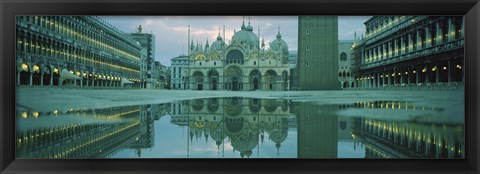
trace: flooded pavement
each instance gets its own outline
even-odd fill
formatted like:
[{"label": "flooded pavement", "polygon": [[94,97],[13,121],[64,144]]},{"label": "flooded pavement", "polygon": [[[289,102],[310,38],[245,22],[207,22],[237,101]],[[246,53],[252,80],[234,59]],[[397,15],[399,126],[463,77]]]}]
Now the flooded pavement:
[{"label": "flooded pavement", "polygon": [[[268,99],[233,97],[222,97],[175,101],[169,103],[111,107],[91,109],[86,108],[45,111],[39,112],[17,107],[17,158],[464,158],[464,123],[463,108],[446,108],[427,106],[417,102],[380,100],[355,102],[340,104],[324,104],[312,102],[281,99]],[[461,113],[452,116],[451,113]]]}]

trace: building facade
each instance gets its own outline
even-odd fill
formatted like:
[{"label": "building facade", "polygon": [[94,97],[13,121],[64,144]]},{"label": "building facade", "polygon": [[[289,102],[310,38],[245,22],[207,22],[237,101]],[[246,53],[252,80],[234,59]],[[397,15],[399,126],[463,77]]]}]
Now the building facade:
[{"label": "building facade", "polygon": [[166,66],[161,64],[159,61],[155,61],[154,64],[152,71],[152,77],[155,81],[155,83],[154,88],[159,89],[164,89],[167,84],[166,81],[166,74],[167,68]]},{"label": "building facade", "polygon": [[58,86],[81,87],[89,88],[92,87],[121,87],[126,86],[135,87],[139,87],[140,77],[140,46],[125,34],[97,17],[87,16],[17,16],[16,33],[17,86],[42,86],[47,87]]},{"label": "building facade", "polygon": [[298,21],[298,62],[297,67],[299,84],[298,89],[301,90],[308,90],[339,89],[340,86],[337,75],[338,69],[338,61],[337,57],[338,53],[338,16],[299,16]]},{"label": "building facade", "polygon": [[135,40],[139,43],[140,43],[141,49],[140,51],[141,55],[141,88],[155,88],[156,83],[156,79],[153,76],[153,70],[155,58],[155,37],[153,34],[149,33],[144,33],[142,30],[141,24],[138,28],[136,33],[130,33],[129,36]]},{"label": "building facade", "polygon": [[352,72],[351,61],[351,51],[353,44],[354,40],[340,40],[338,43],[338,60],[339,64],[338,71],[338,81],[340,82],[342,90],[343,89],[352,88],[354,79],[351,72]]},{"label": "building facade", "polygon": [[180,55],[182,56],[175,57],[171,59],[170,76],[170,89],[187,89],[186,79],[184,78],[188,78],[188,65],[189,57],[185,55]]},{"label": "building facade", "polygon": [[437,88],[447,88],[452,89],[463,88],[464,76],[464,21],[462,16],[375,16],[365,22],[366,30],[366,36],[354,44],[353,52],[355,59],[355,64],[359,67],[355,67],[355,86],[361,88],[424,88],[428,89]]},{"label": "building facade", "polygon": [[189,52],[188,79],[187,78],[188,89],[197,90],[227,90],[238,91],[267,90],[280,91],[289,89],[289,83],[290,69],[288,63],[288,45],[282,38],[279,30],[275,40],[270,43],[270,48],[266,50],[264,41],[260,42],[259,37],[253,32],[253,28],[249,23],[247,27],[243,23],[240,31],[235,32],[229,44],[225,43],[219,32],[216,41],[209,46],[208,39],[204,47],[198,44],[194,45],[192,40]]}]

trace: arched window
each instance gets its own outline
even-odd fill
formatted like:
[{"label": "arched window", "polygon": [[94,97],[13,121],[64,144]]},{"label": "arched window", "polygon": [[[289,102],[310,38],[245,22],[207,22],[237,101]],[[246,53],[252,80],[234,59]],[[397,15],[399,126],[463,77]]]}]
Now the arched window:
[{"label": "arched window", "polygon": [[347,61],[347,54],[344,52],[343,51],[340,55],[340,60],[343,61]]},{"label": "arched window", "polygon": [[243,53],[238,50],[233,50],[229,52],[226,57],[227,57],[227,64],[235,62],[243,64],[244,58]]}]

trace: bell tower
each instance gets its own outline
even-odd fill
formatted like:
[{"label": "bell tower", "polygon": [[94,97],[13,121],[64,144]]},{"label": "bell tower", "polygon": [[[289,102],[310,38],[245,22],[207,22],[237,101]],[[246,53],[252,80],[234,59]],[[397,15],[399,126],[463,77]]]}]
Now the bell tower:
[{"label": "bell tower", "polygon": [[301,90],[332,90],[339,89],[340,85],[337,74],[338,72],[338,16],[299,16],[298,25],[298,59],[297,63],[298,79],[298,88]]}]

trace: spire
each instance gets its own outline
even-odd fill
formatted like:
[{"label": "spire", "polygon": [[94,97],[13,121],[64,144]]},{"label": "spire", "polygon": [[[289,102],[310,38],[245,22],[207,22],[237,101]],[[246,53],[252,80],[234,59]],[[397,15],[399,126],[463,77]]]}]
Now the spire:
[{"label": "spire", "polygon": [[140,33],[142,33],[142,26],[140,24],[138,28],[137,27],[137,32]]},{"label": "spire", "polygon": [[193,37],[192,36],[191,41],[189,55],[192,54],[195,48],[193,41]]},{"label": "spire", "polygon": [[205,52],[209,51],[209,46],[208,37],[207,39],[205,47],[205,51],[204,49]]},{"label": "spire", "polygon": [[245,22],[245,16],[243,16],[242,27],[241,25],[241,30],[244,30],[246,28],[244,24]]},{"label": "spire", "polygon": [[280,30],[280,26],[278,26],[278,32],[276,37],[279,38],[281,38]]}]

